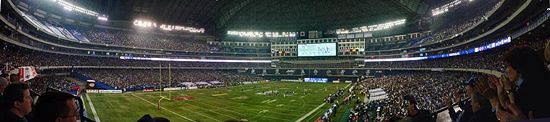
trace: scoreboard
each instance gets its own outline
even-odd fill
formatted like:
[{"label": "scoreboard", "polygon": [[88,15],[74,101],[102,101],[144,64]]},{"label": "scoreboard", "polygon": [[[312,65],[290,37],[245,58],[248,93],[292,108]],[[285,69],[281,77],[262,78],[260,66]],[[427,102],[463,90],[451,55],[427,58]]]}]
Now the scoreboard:
[{"label": "scoreboard", "polygon": [[319,83],[327,83],[328,82],[328,78],[304,78],[304,82],[308,82]]},{"label": "scoreboard", "polygon": [[336,43],[319,43],[315,44],[298,44],[298,57],[307,56],[336,56],[337,52],[337,48]]}]

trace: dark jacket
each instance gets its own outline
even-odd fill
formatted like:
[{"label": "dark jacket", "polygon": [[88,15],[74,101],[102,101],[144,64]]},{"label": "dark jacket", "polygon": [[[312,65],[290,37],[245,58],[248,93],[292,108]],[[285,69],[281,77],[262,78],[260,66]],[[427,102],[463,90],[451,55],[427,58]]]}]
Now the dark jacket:
[{"label": "dark jacket", "polygon": [[536,118],[546,118],[550,117],[550,99],[546,99],[544,98],[546,93],[550,93],[549,89],[547,88],[550,81],[546,80],[531,80],[525,79],[525,80],[522,85],[518,88],[514,94],[515,100],[516,100],[516,104],[525,115],[529,115],[529,111],[533,111],[535,119]]},{"label": "dark jacket", "polygon": [[430,111],[424,110],[418,110],[417,114],[414,116],[408,116],[401,121],[402,122],[434,122],[436,121],[434,117],[433,116]]},{"label": "dark jacket", "polygon": [[9,111],[5,111],[5,110],[1,112],[0,113],[0,120],[3,122],[28,122],[28,120],[24,118],[19,117],[11,112]]},{"label": "dark jacket", "polygon": [[469,101],[463,101],[462,103],[461,101],[459,105],[462,110],[463,111],[456,111],[451,107],[448,108],[449,113],[450,117],[451,118],[453,122],[468,122],[470,119],[473,113],[471,107],[471,105]]},{"label": "dark jacket", "polygon": [[474,111],[469,121],[470,122],[498,122],[498,120],[496,116],[496,113],[492,112],[492,111],[491,107],[485,107],[475,112]]}]

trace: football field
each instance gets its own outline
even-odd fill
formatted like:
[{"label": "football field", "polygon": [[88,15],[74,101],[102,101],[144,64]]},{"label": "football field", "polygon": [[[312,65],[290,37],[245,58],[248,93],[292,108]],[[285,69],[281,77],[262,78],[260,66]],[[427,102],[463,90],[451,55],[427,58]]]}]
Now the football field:
[{"label": "football field", "polygon": [[[324,104],[323,100],[330,94],[335,93],[336,89],[340,89],[350,85],[342,83],[337,84],[329,83],[301,83],[279,82],[253,84],[223,88],[201,89],[178,91],[171,91],[171,100],[162,100],[160,103],[160,111],[157,105],[161,95],[161,92],[139,92],[116,94],[85,94],[83,97],[89,118],[94,119],[94,115],[91,106],[92,104],[100,121],[107,122],[136,122],[142,115],[149,114],[154,117],[164,117],[174,122],[196,121],[199,122],[215,122],[235,120],[246,121],[269,122],[293,122],[298,120],[307,121],[313,121],[329,108],[329,104]],[[169,97],[168,91],[163,91],[162,96]]]}]

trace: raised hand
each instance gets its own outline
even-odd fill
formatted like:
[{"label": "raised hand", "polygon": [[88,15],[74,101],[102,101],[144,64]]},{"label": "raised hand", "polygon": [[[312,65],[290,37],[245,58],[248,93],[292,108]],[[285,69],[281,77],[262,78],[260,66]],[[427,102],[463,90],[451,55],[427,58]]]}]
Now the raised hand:
[{"label": "raised hand", "polygon": [[515,87],[513,87],[515,83],[509,79],[506,75],[503,75],[501,78],[501,82],[503,90],[511,90],[511,89]]},{"label": "raised hand", "polygon": [[450,97],[451,96],[448,96],[444,97],[444,100],[447,106],[450,106],[448,107],[452,106],[453,103]]},{"label": "raised hand", "polygon": [[493,99],[498,99],[496,95],[496,93],[495,89],[491,88],[489,85],[488,81],[485,79],[479,78],[474,83],[475,88],[481,95],[490,100]]},{"label": "raised hand", "polygon": [[497,117],[501,122],[504,121],[510,121],[523,120],[527,119],[526,115],[517,107],[517,105],[509,103],[506,107],[507,109],[508,110],[501,109],[497,109],[496,113]]},{"label": "raised hand", "polygon": [[503,89],[503,85],[502,81],[506,79],[503,77],[507,77],[504,75],[502,75],[500,79],[495,76],[491,76],[493,75],[489,76],[488,80],[489,78],[489,80],[494,86],[497,90],[503,90],[502,87]]}]

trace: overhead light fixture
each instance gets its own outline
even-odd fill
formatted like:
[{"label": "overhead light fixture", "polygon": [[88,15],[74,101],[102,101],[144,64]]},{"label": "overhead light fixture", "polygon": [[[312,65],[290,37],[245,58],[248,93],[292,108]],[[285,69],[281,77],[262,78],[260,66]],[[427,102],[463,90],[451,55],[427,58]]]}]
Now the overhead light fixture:
[{"label": "overhead light fixture", "polygon": [[108,21],[108,18],[105,16],[98,16],[97,19],[103,21]]},{"label": "overhead light fixture", "polygon": [[72,11],[73,9],[71,7],[65,6],[64,9],[68,11]]},{"label": "overhead light fixture", "polygon": [[85,14],[93,16],[98,16],[99,14],[97,12],[86,9],[75,5],[66,1],[62,0],[56,0],[54,1],[64,7],[65,10],[71,11],[75,10],[74,11]]}]

